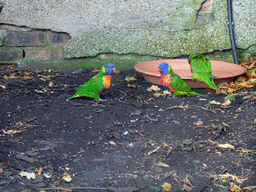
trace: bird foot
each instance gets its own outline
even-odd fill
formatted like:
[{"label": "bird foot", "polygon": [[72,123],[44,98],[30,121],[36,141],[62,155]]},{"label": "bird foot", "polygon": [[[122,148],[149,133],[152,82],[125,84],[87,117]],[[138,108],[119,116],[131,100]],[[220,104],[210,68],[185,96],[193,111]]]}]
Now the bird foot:
[{"label": "bird foot", "polygon": [[167,95],[167,99],[174,99],[176,97],[172,95]]},{"label": "bird foot", "polygon": [[106,102],[108,100],[104,99],[101,99],[100,97],[96,99],[93,101],[100,102]]}]

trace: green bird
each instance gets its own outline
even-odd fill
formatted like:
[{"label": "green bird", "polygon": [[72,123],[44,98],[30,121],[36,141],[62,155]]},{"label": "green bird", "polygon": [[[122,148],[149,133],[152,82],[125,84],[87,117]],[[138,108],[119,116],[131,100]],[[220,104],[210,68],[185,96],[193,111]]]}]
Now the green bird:
[{"label": "green bird", "polygon": [[160,69],[158,70],[160,73],[160,81],[163,86],[164,87],[169,88],[173,95],[176,96],[186,95],[189,96],[206,96],[195,92],[189,87],[187,85],[177,74],[173,72],[171,66],[167,63],[160,63],[158,67]]},{"label": "green bird", "polygon": [[217,91],[218,89],[213,80],[217,78],[212,75],[212,70],[210,61],[204,55],[200,54],[197,55],[197,54],[192,53],[189,57],[189,62],[191,70],[192,75],[194,80],[202,81],[206,83],[212,89]]},{"label": "green bird", "polygon": [[110,87],[113,71],[115,71],[115,68],[113,64],[109,63],[102,67],[102,68],[100,72],[83,85],[75,88],[77,90],[76,94],[69,98],[70,99],[79,97],[83,96],[88,97],[99,100],[101,100],[100,97],[99,93],[101,93],[104,89],[108,89]]}]

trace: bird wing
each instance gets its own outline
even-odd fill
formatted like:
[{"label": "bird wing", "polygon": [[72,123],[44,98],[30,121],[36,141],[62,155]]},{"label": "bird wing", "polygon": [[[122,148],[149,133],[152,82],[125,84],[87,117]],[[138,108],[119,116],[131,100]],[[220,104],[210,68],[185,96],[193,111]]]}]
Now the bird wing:
[{"label": "bird wing", "polygon": [[191,62],[191,66],[193,71],[197,73],[204,73],[211,74],[212,72],[211,64],[209,60],[203,55],[198,55],[198,56],[194,58]]},{"label": "bird wing", "polygon": [[173,73],[171,76],[171,87],[176,91],[190,92],[191,90],[187,85],[177,74]]},{"label": "bird wing", "polygon": [[78,90],[80,90],[84,89],[90,92],[96,93],[100,91],[104,88],[103,82],[103,78],[105,69],[106,68],[102,67],[101,72],[96,75],[90,79],[90,80],[80,87],[75,88]]}]

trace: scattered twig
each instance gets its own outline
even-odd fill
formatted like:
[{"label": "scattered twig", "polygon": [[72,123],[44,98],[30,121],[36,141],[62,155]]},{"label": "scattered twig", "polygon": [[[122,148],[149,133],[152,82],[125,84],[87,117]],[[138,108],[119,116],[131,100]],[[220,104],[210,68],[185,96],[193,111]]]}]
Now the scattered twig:
[{"label": "scattered twig", "polygon": [[15,111],[10,112],[6,112],[11,115],[12,114],[23,111],[24,110],[29,108],[34,107],[33,104],[32,106],[28,106],[23,108],[21,108]]},{"label": "scattered twig", "polygon": [[71,191],[75,189],[85,189],[89,190],[87,189],[100,190],[108,190],[108,188],[93,187],[72,187],[68,188],[58,187],[55,187],[51,188],[40,188],[36,189],[37,191],[46,190],[58,190]]},{"label": "scattered twig", "polygon": [[179,106],[175,105],[176,106],[172,106],[165,109],[165,111],[172,109],[174,109],[181,108]]},{"label": "scattered twig", "polygon": [[153,150],[149,152],[148,151],[148,155],[150,155],[156,152],[160,149],[160,146],[157,147]]},{"label": "scattered twig", "polygon": [[118,89],[117,91],[121,92],[123,95],[120,99],[119,97],[119,100],[128,95],[124,92]]},{"label": "scattered twig", "polygon": [[164,174],[165,175],[161,177],[162,174],[158,174],[154,176],[152,175],[150,175],[148,176],[156,180],[161,181],[165,180],[166,179],[172,175],[177,171],[175,170],[169,172]]},{"label": "scattered twig", "polygon": [[159,119],[157,118],[151,118],[147,113],[144,117],[150,120],[150,121],[157,122],[158,122]]},{"label": "scattered twig", "polygon": [[200,108],[204,110],[206,110],[212,112],[216,114],[217,112],[213,110],[206,108],[207,107],[195,106]]},{"label": "scattered twig", "polygon": [[195,125],[196,128],[208,128],[212,126],[205,126],[199,125]]},{"label": "scattered twig", "polygon": [[124,95],[117,100],[120,102],[121,102],[121,99],[132,97],[133,97],[138,94],[142,92],[140,90],[139,92],[129,95],[128,95],[124,92],[120,90],[116,90],[122,93]]},{"label": "scattered twig", "polygon": [[166,179],[172,175],[177,171],[175,170],[174,170],[170,172],[166,174],[164,174],[166,175],[162,177],[161,180],[165,180]]}]

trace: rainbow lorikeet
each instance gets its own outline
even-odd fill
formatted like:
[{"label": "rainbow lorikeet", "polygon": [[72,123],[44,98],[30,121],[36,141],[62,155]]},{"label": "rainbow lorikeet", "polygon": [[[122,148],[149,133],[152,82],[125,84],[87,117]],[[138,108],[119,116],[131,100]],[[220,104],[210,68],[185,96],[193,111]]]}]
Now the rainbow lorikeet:
[{"label": "rainbow lorikeet", "polygon": [[113,64],[109,63],[102,67],[102,68],[100,72],[83,85],[79,87],[76,88],[77,91],[76,94],[69,98],[70,99],[83,96],[88,97],[95,99],[100,100],[100,96],[99,94],[102,90],[110,88],[113,71],[115,71],[115,68]]},{"label": "rainbow lorikeet", "polygon": [[189,56],[189,62],[193,79],[204,82],[212,89],[217,91],[218,89],[214,82],[215,77],[212,74],[212,70],[210,61],[204,55],[200,54],[197,55],[193,53]]},{"label": "rainbow lorikeet", "polygon": [[204,95],[199,94],[191,90],[191,88],[187,86],[187,85],[178,75],[173,72],[171,66],[167,63],[160,63],[158,67],[160,69],[158,70],[160,73],[160,81],[163,86],[164,87],[168,87],[174,96],[179,96],[183,95],[192,96],[204,96]]}]

